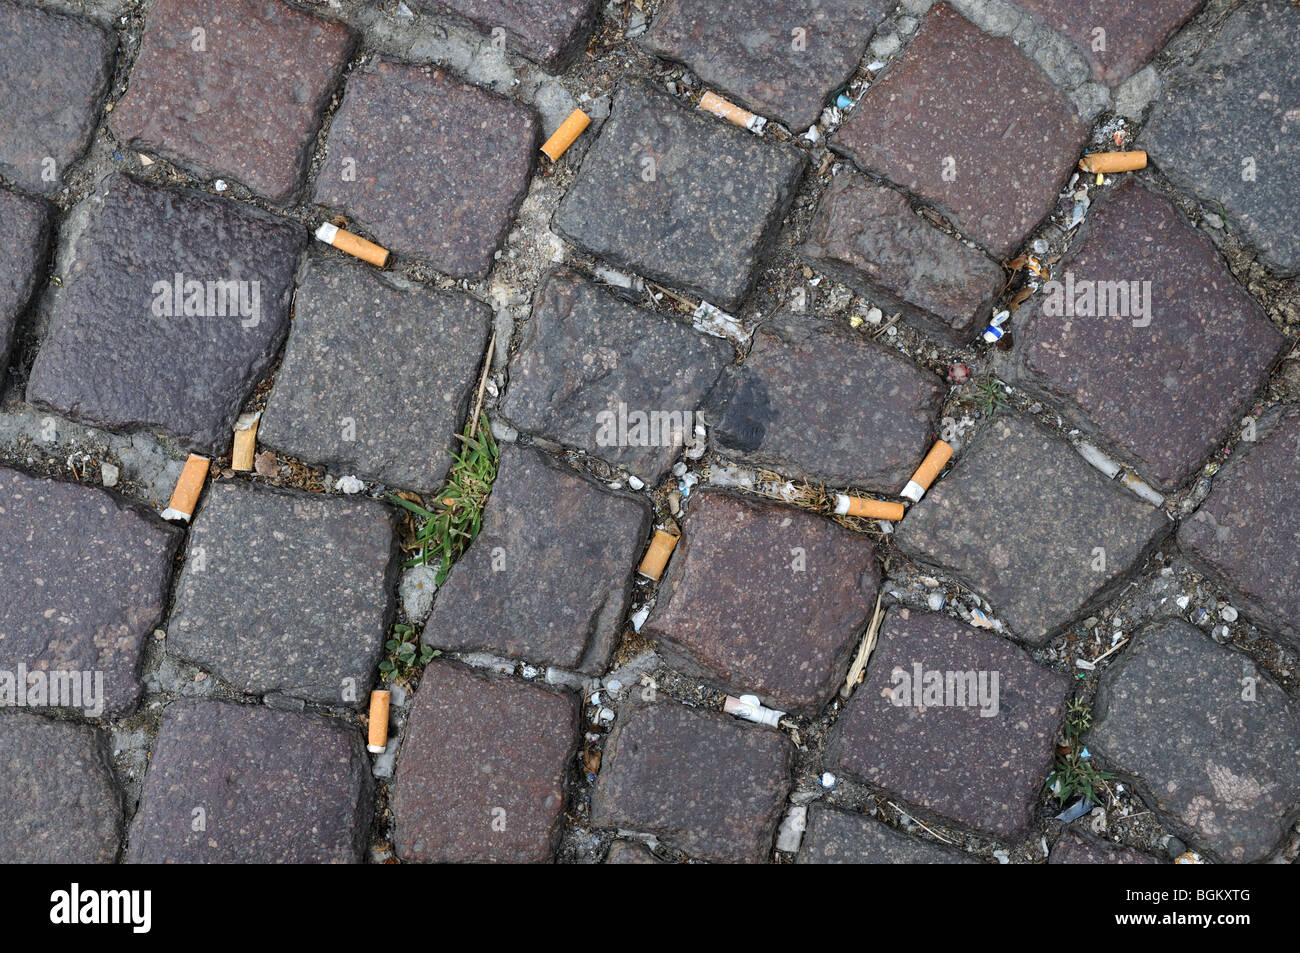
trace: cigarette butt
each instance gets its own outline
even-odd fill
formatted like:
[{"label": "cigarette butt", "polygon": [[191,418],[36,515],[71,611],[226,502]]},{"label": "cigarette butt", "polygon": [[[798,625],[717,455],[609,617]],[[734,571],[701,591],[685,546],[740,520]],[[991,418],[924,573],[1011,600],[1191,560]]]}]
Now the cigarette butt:
[{"label": "cigarette butt", "polygon": [[757,696],[745,695],[738,698],[728,695],[724,699],[724,711],[728,714],[754,722],[779,727],[780,720],[786,713],[763,706]]},{"label": "cigarette butt", "polygon": [[261,413],[240,415],[235,427],[232,457],[232,469],[236,471],[249,471],[253,470],[256,445],[256,434]]},{"label": "cigarette butt", "polygon": [[918,503],[935,479],[954,454],[954,448],[943,440],[939,440],[932,447],[911,479],[899,495]]},{"label": "cigarette butt", "polygon": [[380,268],[385,268],[390,254],[388,250],[359,236],[328,223],[323,223],[314,234],[317,239]]},{"label": "cigarette butt", "polygon": [[387,747],[391,692],[384,690],[376,690],[371,693],[369,716],[368,741],[368,750],[373,753],[382,753]]},{"label": "cigarette butt", "polygon": [[836,494],[835,514],[895,521],[904,519],[905,511],[904,504],[850,496],[843,494]]},{"label": "cigarette butt", "polygon": [[170,498],[168,506],[162,513],[162,518],[170,520],[179,519],[188,522],[192,516],[208,472],[210,462],[208,458],[195,454],[190,454]]},{"label": "cigarette butt", "polygon": [[590,124],[591,120],[581,109],[575,109],[541,147],[541,151],[549,157],[553,162],[557,162],[578,137]]},{"label": "cigarette butt", "polygon": [[678,536],[664,530],[656,530],[653,538],[645,556],[636,571],[643,576],[655,581],[659,580],[679,540]]},{"label": "cigarette butt", "polygon": [[1083,171],[1089,173],[1115,173],[1139,170],[1145,168],[1147,164],[1147,152],[1140,150],[1135,151],[1113,152],[1087,154],[1079,162],[1079,168]]},{"label": "cigarette butt", "polygon": [[756,132],[760,132],[765,124],[766,120],[721,97],[710,91],[705,93],[699,103],[699,108],[725,119],[741,127]]}]

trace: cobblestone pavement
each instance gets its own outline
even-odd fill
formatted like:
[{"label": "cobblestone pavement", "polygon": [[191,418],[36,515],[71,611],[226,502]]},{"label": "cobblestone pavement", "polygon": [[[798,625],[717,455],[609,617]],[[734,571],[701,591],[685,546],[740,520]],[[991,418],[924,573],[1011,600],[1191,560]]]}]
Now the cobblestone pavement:
[{"label": "cobblestone pavement", "polygon": [[[0,862],[247,862],[1292,863],[1300,850],[1300,10],[1287,0],[901,0],[532,0],[0,0],[0,280]],[[453,564],[410,565],[422,521],[403,504],[444,510],[481,405],[500,461],[475,540]],[[163,519],[189,453],[212,459],[192,519]],[[382,269],[311,238],[327,222],[392,251]],[[1084,152],[1147,149],[1145,169],[1094,175],[1077,168]],[[538,148],[578,108],[592,121],[557,161]],[[256,425],[256,465],[235,464],[232,442]],[[956,452],[922,481],[917,468],[940,439]],[[732,103],[731,120],[700,105],[710,92]],[[391,691],[388,711],[370,708],[372,688]]]}]

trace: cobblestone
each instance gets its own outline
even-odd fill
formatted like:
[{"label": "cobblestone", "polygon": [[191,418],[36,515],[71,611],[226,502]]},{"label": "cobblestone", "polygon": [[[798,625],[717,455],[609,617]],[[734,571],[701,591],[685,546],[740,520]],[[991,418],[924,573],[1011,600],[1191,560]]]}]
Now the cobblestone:
[{"label": "cobblestone", "polygon": [[961,852],[937,843],[902,833],[866,815],[854,814],[820,804],[815,804],[809,807],[808,826],[797,860],[799,864],[967,864],[976,862]]},{"label": "cobblestone", "polygon": [[166,708],[146,780],[140,808],[131,826],[129,858],[132,863],[356,863],[362,859],[372,813],[370,769],[358,731],[316,714],[301,714],[219,702],[186,700],[175,702]]},{"label": "cobblestone", "polygon": [[642,632],[660,640],[659,651],[677,668],[716,682],[736,694],[754,691],[778,707],[814,711],[824,704],[845,675],[852,650],[875,601],[880,570],[870,541],[812,514],[775,505],[750,502],[708,490],[695,500],[661,588],[658,605]]},{"label": "cobblestone", "polygon": [[531,0],[526,4],[513,0],[415,0],[411,5],[417,9],[438,11],[444,8],[473,22],[481,30],[496,39],[496,30],[503,30],[509,47],[518,49],[550,72],[555,72],[568,65],[585,46],[598,17],[599,0]]},{"label": "cobblestone", "polygon": [[789,146],[773,146],[719,120],[696,114],[645,84],[623,84],[615,94],[613,111],[583,163],[579,177],[560,205],[552,226],[562,237],[611,263],[703,297],[724,310],[736,309],[753,285],[758,261],[771,244],[791,201],[806,160]]},{"label": "cobblestone", "polygon": [[393,516],[388,508],[369,500],[347,501],[238,484],[218,483],[210,487],[190,533],[185,566],[180,577],[167,640],[169,653],[214,672],[242,691],[256,694],[281,693],[329,705],[358,705],[368,697],[391,615],[396,569]]},{"label": "cobblestone", "polygon": [[605,762],[592,801],[592,823],[653,834],[657,839],[700,860],[737,863],[764,862],[769,856],[788,786],[789,745],[780,734],[738,722],[721,714],[689,709],[669,703],[634,704],[619,719],[606,744]]},{"label": "cobblestone", "polygon": [[454,80],[442,71],[382,61],[350,77],[347,93],[330,129],[328,156],[316,185],[315,201],[344,211],[347,216],[370,231],[384,247],[425,261],[454,277],[485,277],[526,192],[535,161],[539,122],[530,107]]},{"label": "cobblestone", "polygon": [[468,414],[492,322],[489,307],[467,296],[433,291],[353,263],[314,259],[298,284],[294,320],[282,365],[257,434],[265,445],[343,472],[422,492],[432,492],[442,481],[458,448],[454,438]]},{"label": "cobblestone", "polygon": [[9,252],[0,263],[0,371],[6,367],[14,331],[19,317],[31,297],[37,282],[39,265],[44,261],[49,235],[50,215],[47,207],[39,201],[11,192],[0,190],[0,227],[10,238]]},{"label": "cobblestone", "polygon": [[355,41],[344,25],[301,12],[276,0],[159,0],[151,7],[128,93],[112,116],[114,133],[133,148],[153,151],[211,177],[226,176],[279,204],[291,201],[302,187],[321,119]]}]

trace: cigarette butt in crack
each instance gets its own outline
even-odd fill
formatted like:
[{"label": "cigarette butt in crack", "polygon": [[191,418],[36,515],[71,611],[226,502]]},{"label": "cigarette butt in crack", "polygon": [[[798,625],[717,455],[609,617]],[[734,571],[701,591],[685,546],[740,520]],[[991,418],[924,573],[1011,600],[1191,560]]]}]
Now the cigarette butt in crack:
[{"label": "cigarette butt in crack", "polygon": [[256,435],[261,413],[242,414],[236,421],[232,454],[232,469],[236,471],[249,471],[253,470],[256,445]]},{"label": "cigarette butt in crack", "polygon": [[913,502],[919,502],[944,467],[954,454],[954,448],[942,439],[936,442],[900,494]]},{"label": "cigarette butt in crack", "polygon": [[541,147],[541,151],[549,157],[553,162],[557,162],[579,136],[590,124],[591,120],[581,109],[575,109]]},{"label": "cigarette butt in crack", "polygon": [[906,512],[903,504],[840,494],[836,494],[835,514],[894,521],[902,520]]},{"label": "cigarette butt in crack", "polygon": [[664,530],[656,530],[653,538],[644,558],[638,567],[638,573],[652,580],[659,580],[679,540],[679,536]]},{"label": "cigarette butt in crack", "polygon": [[385,268],[391,252],[381,246],[329,223],[324,223],[315,231],[315,237],[321,241],[380,268]]},{"label": "cigarette butt in crack", "polygon": [[779,721],[786,713],[763,706],[757,696],[745,695],[738,697],[727,695],[724,702],[724,711],[729,714],[750,721],[775,727],[779,727]]},{"label": "cigarette butt in crack", "polygon": [[736,125],[754,132],[761,132],[765,124],[766,120],[721,97],[710,91],[705,93],[698,104],[700,108],[728,121]]},{"label": "cigarette butt in crack", "polygon": [[168,506],[162,513],[163,518],[169,520],[179,519],[188,522],[192,516],[208,472],[210,462],[208,458],[195,454],[190,454],[170,498]]},{"label": "cigarette butt in crack", "polygon": [[386,690],[376,690],[371,693],[369,716],[368,739],[368,750],[373,753],[381,753],[386,749],[388,738],[388,730],[391,699],[391,693]]},{"label": "cigarette butt in crack", "polygon": [[1086,154],[1078,163],[1080,170],[1089,173],[1115,173],[1133,171],[1144,169],[1147,164],[1147,152],[1140,150],[1134,151]]}]

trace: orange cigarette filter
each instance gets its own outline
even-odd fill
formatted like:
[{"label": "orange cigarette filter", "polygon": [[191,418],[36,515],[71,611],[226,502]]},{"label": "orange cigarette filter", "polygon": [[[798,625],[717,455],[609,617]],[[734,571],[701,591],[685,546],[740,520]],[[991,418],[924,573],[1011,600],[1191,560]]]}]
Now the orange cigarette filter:
[{"label": "orange cigarette filter", "polygon": [[236,425],[232,454],[232,469],[236,471],[249,471],[253,470],[256,445],[256,436],[260,414],[249,414],[241,417]]},{"label": "orange cigarette filter", "polygon": [[652,580],[659,581],[679,539],[678,536],[664,530],[656,530],[646,554],[638,568],[638,573]]},{"label": "orange cigarette filter", "polygon": [[760,117],[725,99],[710,91],[702,96],[698,107],[743,128],[754,130],[756,124]]},{"label": "orange cigarette filter", "polygon": [[1147,166],[1147,152],[1140,150],[1133,151],[1096,153],[1085,155],[1079,162],[1079,168],[1086,173],[1116,173],[1140,170]]},{"label": "orange cigarette filter", "polygon": [[933,482],[954,454],[954,448],[943,440],[939,440],[933,446],[911,479],[900,494],[913,502],[919,502]]},{"label": "orange cigarette filter", "polygon": [[837,494],[836,499],[835,513],[841,515],[895,521],[902,520],[905,514],[905,508],[901,503],[849,496],[844,494]]},{"label": "orange cigarette filter", "polygon": [[591,120],[581,109],[575,109],[548,140],[541,146],[541,151],[549,157],[553,162],[557,162],[579,136],[590,124]]},{"label": "orange cigarette filter", "polygon": [[390,252],[381,246],[329,223],[323,223],[315,233],[316,238],[321,241],[380,268],[384,268],[387,264]]},{"label": "orange cigarette filter", "polygon": [[165,519],[180,519],[188,521],[192,516],[208,472],[210,462],[208,458],[195,454],[190,454],[170,498],[167,509],[162,514]]},{"label": "orange cigarette filter", "polygon": [[369,715],[368,738],[368,750],[373,753],[381,753],[386,749],[388,738],[388,730],[391,699],[391,693],[386,690],[376,690],[371,693]]}]

